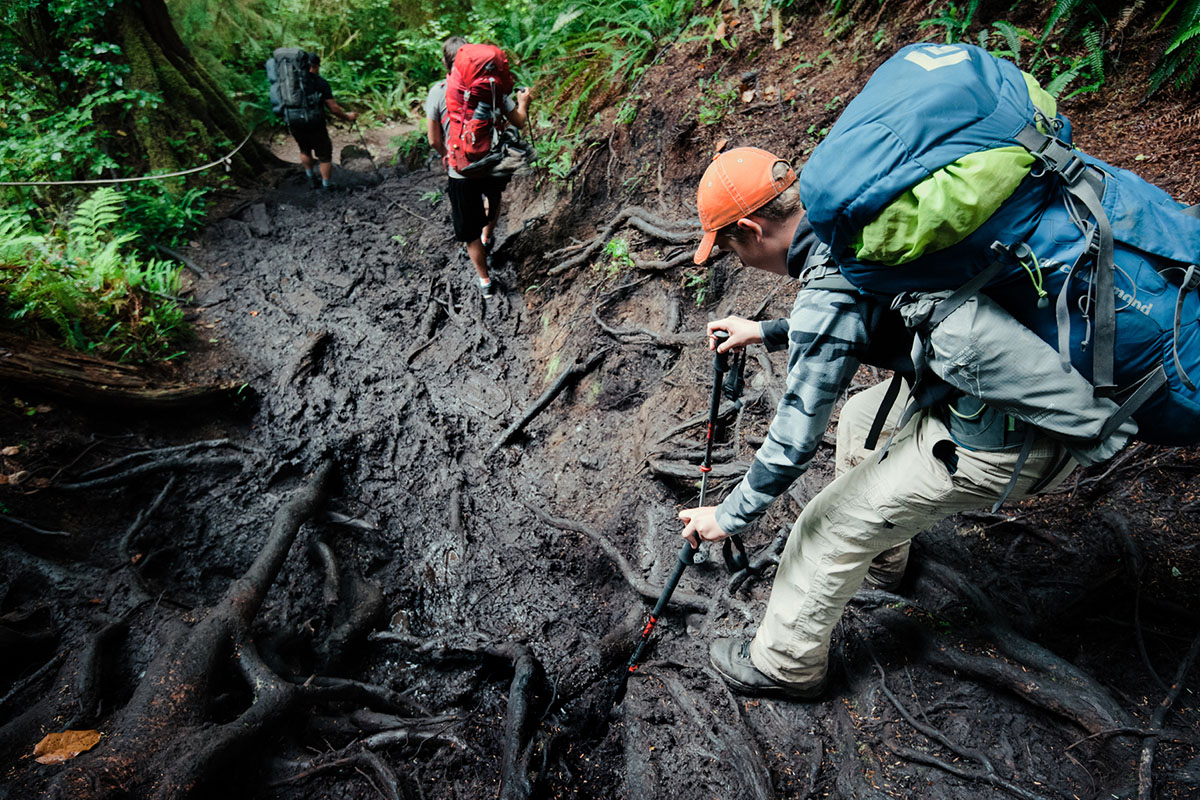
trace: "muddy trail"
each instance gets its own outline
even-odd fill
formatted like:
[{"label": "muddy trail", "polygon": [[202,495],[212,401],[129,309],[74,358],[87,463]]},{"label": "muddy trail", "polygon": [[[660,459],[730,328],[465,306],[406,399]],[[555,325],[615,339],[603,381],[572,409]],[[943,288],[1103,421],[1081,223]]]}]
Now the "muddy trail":
[{"label": "muddy trail", "polygon": [[[7,646],[0,702],[0,745],[7,759],[0,790],[5,797],[506,798],[1190,797],[1200,791],[1200,717],[1194,692],[1200,625],[1200,452],[1135,445],[1107,464],[1074,474],[1056,493],[994,513],[959,514],[916,538],[910,573],[897,594],[860,590],[835,633],[831,697],[809,704],[734,696],[707,664],[710,639],[753,631],[770,590],[771,561],[801,506],[832,478],[833,428],[814,466],[746,539],[762,574],[728,575],[716,549],[687,571],[647,658],[614,708],[608,680],[623,664],[677,556],[678,510],[694,504],[712,370],[701,332],[706,320],[726,315],[785,317],[796,286],[719,258],[710,274],[694,271],[694,181],[719,138],[802,154],[810,139],[890,51],[851,39],[833,43],[830,68],[809,74],[810,97],[777,126],[762,119],[764,99],[745,99],[723,128],[706,126],[662,90],[701,75],[746,76],[777,103],[797,68],[831,45],[817,29],[801,30],[766,69],[749,34],[736,52],[714,60],[700,43],[671,50],[645,76],[636,123],[596,135],[566,189],[542,176],[514,180],[492,259],[501,290],[485,301],[450,230],[442,173],[423,164],[366,173],[344,192],[310,193],[294,171],[241,198],[188,249],[198,343],[184,373],[245,381],[238,404],[131,416],[6,390],[7,436],[24,447],[4,463],[38,479],[4,495],[0,632]],[[1072,112],[1084,146],[1196,203],[1197,169],[1164,171],[1195,98],[1163,100],[1155,115],[1135,116],[1119,84]],[[744,472],[781,396],[784,356],[751,348],[743,405],[723,407],[714,474],[718,500]],[[36,763],[33,744],[60,730],[99,730],[99,745],[61,764]],[[1136,154],[1087,133],[1106,114],[1118,132],[1142,126]],[[613,265],[600,248],[615,235],[629,241],[634,264]],[[884,377],[864,367],[852,393]]]}]

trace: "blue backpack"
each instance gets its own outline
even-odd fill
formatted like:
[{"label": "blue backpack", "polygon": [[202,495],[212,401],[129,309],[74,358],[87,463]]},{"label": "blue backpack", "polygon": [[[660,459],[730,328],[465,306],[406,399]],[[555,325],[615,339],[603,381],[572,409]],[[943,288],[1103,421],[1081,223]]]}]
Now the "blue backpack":
[{"label": "blue backpack", "polygon": [[1200,218],[1142,178],[1072,149],[1069,123],[1035,82],[1012,64],[971,45],[916,44],[903,48],[877,70],[815,151],[799,176],[800,196],[818,238],[827,244],[843,275],[863,291],[883,295],[954,290],[938,311],[942,318],[976,292],[985,291],[1020,322],[1057,348],[1064,370],[1074,367],[1092,382],[1098,396],[1110,396],[1121,405],[1110,426],[1114,430],[1131,414],[1144,441],[1175,445],[1200,444],[1200,292]]}]

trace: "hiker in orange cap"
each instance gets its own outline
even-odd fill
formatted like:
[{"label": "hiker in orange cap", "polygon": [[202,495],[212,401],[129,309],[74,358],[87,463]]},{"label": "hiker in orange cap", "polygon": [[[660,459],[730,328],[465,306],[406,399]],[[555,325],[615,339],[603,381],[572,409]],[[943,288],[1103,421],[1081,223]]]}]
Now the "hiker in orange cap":
[{"label": "hiker in orange cap", "polygon": [[[846,603],[864,582],[877,589],[896,590],[901,584],[913,535],[958,511],[989,506],[1006,495],[1015,500],[1055,487],[1075,466],[1074,452],[1034,427],[1023,459],[1028,424],[944,383],[926,396],[909,419],[902,418],[902,404],[892,404],[888,384],[879,384],[848,399],[837,424],[836,479],[803,508],[782,554],[763,621],[752,639],[718,639],[709,646],[712,665],[733,688],[747,694],[813,699],[823,695],[828,683],[830,637]],[[728,331],[722,351],[757,343],[788,352],[785,392],[765,439],[744,479],[721,504],[681,511],[684,538],[714,542],[744,531],[808,468],[827,429],[831,415],[861,363],[893,370],[913,385],[912,335],[888,299],[865,294],[844,278],[808,222],[799,197],[796,174],[787,161],[759,148],[739,148],[717,155],[702,177],[696,200],[704,235],[694,261],[704,263],[714,246],[734,252],[747,265],[802,281],[789,318],[759,323],[734,316],[708,323],[708,332]],[[1123,446],[1129,431],[1119,431],[1093,456],[1099,461]],[[887,455],[882,461],[872,439],[889,440]]]}]

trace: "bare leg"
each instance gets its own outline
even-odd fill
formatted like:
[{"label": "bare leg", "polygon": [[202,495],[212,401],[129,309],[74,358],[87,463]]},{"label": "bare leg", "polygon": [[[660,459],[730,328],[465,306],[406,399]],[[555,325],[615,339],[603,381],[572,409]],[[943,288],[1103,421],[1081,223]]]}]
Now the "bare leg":
[{"label": "bare leg", "polygon": [[487,221],[481,235],[481,240],[488,243],[492,242],[495,229],[497,224],[501,209],[501,202],[498,197],[493,208],[489,199],[485,197],[485,207],[487,215]]},{"label": "bare leg", "polygon": [[319,168],[322,179],[326,183],[330,181],[332,174],[332,162],[320,162]]},{"label": "bare leg", "polygon": [[479,238],[473,241],[466,243],[466,249],[474,267],[481,281],[486,282],[490,280],[485,249],[483,243]]}]

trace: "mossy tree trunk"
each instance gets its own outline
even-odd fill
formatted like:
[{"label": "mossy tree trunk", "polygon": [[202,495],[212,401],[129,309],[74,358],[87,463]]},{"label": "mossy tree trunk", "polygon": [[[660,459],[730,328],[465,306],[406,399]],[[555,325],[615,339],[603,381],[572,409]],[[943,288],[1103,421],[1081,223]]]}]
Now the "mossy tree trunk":
[{"label": "mossy tree trunk", "polygon": [[[200,153],[213,158],[227,150],[227,142],[238,143],[245,137],[248,130],[231,102],[194,58],[175,30],[164,0],[123,0],[114,11],[115,36],[132,68],[131,87],[160,94],[163,102],[154,108],[138,108],[133,111],[133,132],[152,171],[175,171],[195,164]],[[232,161],[232,179],[238,183],[247,183],[255,179],[274,158],[268,151],[252,139]]]}]

